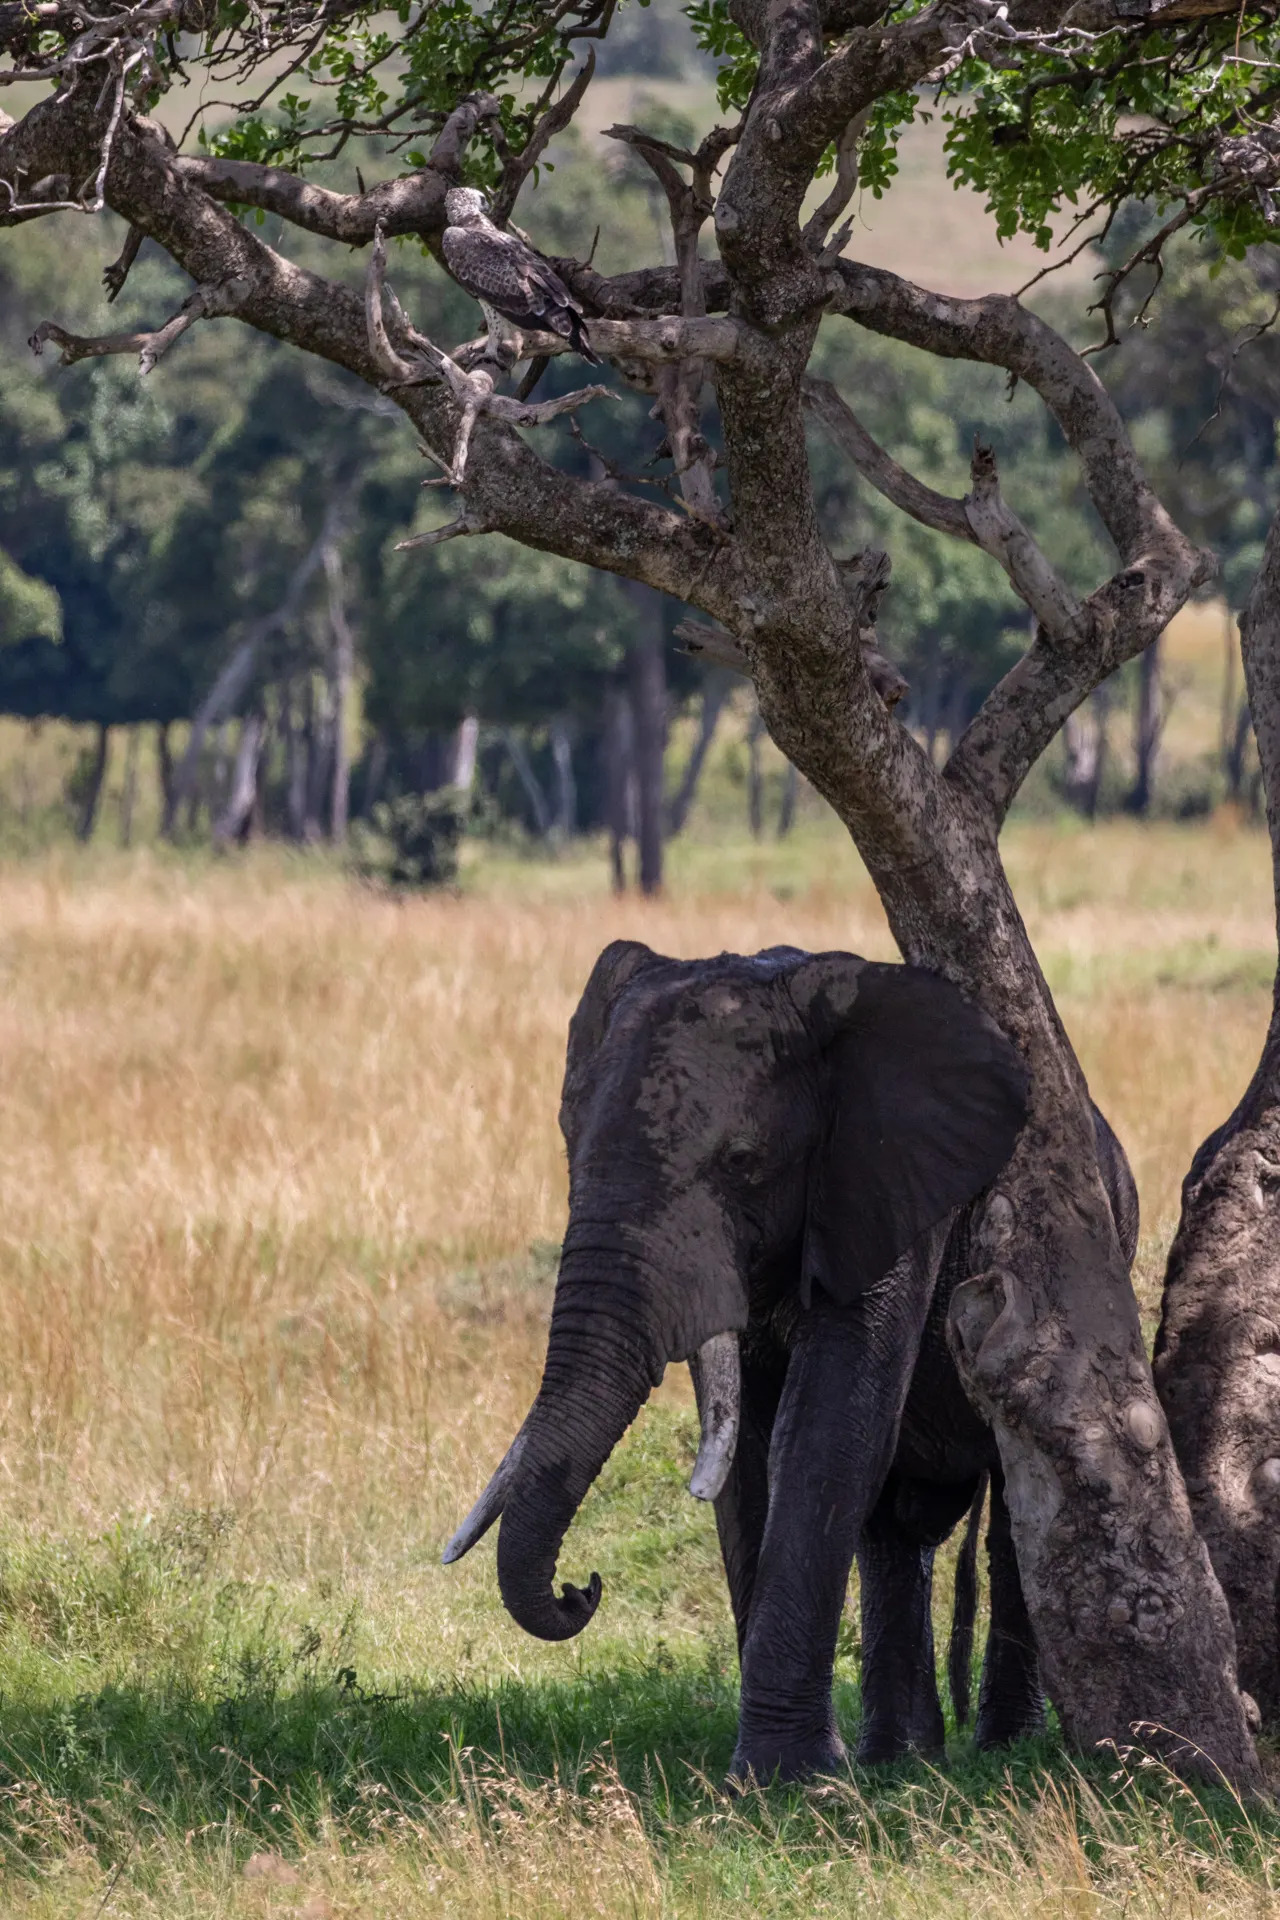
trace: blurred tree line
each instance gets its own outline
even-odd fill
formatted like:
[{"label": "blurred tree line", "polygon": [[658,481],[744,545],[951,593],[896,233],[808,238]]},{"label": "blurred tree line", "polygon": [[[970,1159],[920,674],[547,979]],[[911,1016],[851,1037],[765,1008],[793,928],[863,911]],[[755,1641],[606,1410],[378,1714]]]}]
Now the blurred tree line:
[{"label": "blurred tree line", "polygon": [[[671,639],[684,610],[639,587],[491,538],[420,549],[401,544],[447,517],[397,413],[351,381],[224,323],[199,327],[144,381],[131,361],[103,360],[60,369],[21,344],[49,311],[90,332],[147,320],[182,297],[173,268],[144,253],[108,323],[98,280],[105,240],[101,225],[54,233],[38,224],[12,234],[0,259],[0,325],[8,377],[0,388],[0,714],[88,723],[96,730],[72,782],[77,832],[92,834],[113,738],[123,732],[130,813],[140,728],[154,728],[165,832],[229,842],[256,832],[342,841],[352,821],[379,826],[388,876],[417,882],[446,874],[459,827],[517,828],[548,843],[605,828],[617,883],[660,884],[663,841],[683,827],[734,677],[693,664]],[[1149,316],[1102,364],[1165,498],[1188,531],[1224,556],[1227,599],[1239,606],[1260,555],[1274,483],[1280,390],[1279,263],[1227,262],[1214,281],[1191,269],[1191,244],[1173,253]],[[1014,390],[1002,407],[995,372],[916,353],[846,327],[825,332],[813,371],[845,388],[878,441],[934,487],[963,495],[975,434],[995,416],[1002,485],[1071,586],[1084,594],[1108,568],[1104,542],[1055,427],[1033,396]],[[1023,609],[990,559],[900,517],[814,429],[811,450],[827,531],[837,553],[884,545],[894,558],[880,638],[911,684],[907,717],[931,749],[954,738],[1022,646]],[[599,228],[606,272],[648,255],[665,230],[650,180],[623,148],[608,165],[576,138],[561,143],[524,215],[546,252],[586,252]],[[1089,814],[1108,803],[1148,810],[1169,693],[1156,648],[1069,724],[1057,779],[1063,797]],[[564,431],[556,460],[627,486],[670,484],[644,397],[625,389]],[[431,337],[459,341],[479,326],[478,311],[413,245],[400,245],[390,267],[398,293]],[[613,66],[663,77],[675,57],[662,11],[630,12],[630,39],[608,43]],[[1248,788],[1248,718],[1239,687],[1224,689],[1220,783],[1238,799]],[[1108,787],[1108,740],[1122,708],[1133,728],[1132,780]],[[748,720],[745,788],[752,829],[765,830],[757,719]],[[666,137],[684,141],[692,130],[656,98],[636,115]],[[681,764],[667,765],[670,721],[683,710],[696,717]],[[789,773],[772,826],[784,832],[794,816],[797,783]],[[555,363],[543,391],[574,383],[575,369]]]}]

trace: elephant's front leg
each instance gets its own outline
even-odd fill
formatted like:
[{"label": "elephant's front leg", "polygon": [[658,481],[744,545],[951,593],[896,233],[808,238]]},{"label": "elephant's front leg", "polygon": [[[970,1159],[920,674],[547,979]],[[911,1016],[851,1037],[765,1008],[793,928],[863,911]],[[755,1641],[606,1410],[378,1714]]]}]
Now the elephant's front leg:
[{"label": "elephant's front leg", "polygon": [[[715,1503],[716,1524],[735,1623],[740,1661],[743,1654],[768,1511],[769,1453],[776,1414],[785,1378],[786,1354],[766,1337],[750,1332],[742,1338],[739,1441],[725,1484]],[[695,1368],[691,1367],[701,1407],[700,1386]]]},{"label": "elephant's front leg", "polygon": [[894,1453],[907,1384],[914,1365],[927,1299],[895,1269],[883,1286],[848,1308],[817,1306],[802,1315],[774,1427],[769,1462],[769,1507],[741,1659],[742,1681],[739,1735],[730,1773],[739,1778],[796,1778],[841,1767],[846,1754],[834,1717],[832,1686],[836,1641],[850,1570],[866,1516],[880,1493]]}]

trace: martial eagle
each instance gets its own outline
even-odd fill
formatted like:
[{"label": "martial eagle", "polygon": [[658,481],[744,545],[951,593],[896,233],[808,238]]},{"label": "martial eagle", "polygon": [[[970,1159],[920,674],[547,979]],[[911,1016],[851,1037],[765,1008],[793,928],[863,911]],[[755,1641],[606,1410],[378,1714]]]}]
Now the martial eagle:
[{"label": "martial eagle", "polygon": [[453,188],[445,196],[446,223],[442,244],[443,257],[452,277],[486,309],[492,309],[520,328],[551,331],[569,340],[575,351],[592,364],[601,364],[587,339],[581,306],[549,264],[521,239],[498,229],[488,217],[484,195],[475,189]]}]

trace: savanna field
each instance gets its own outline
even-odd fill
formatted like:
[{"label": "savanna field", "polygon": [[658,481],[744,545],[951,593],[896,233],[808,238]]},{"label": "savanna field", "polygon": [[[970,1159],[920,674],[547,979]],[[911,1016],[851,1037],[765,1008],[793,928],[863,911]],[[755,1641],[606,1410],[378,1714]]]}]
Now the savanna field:
[{"label": "savanna field", "polygon": [[[584,1636],[556,1648],[526,1638],[500,1608],[490,1539],[448,1571],[439,1550],[501,1455],[536,1389],[566,1193],[556,1115],[566,1022],[596,952],[621,934],[685,955],[781,942],[893,953],[872,889],[835,825],[810,817],[787,843],[676,842],[665,900],[611,899],[599,852],[539,864],[475,855],[459,895],[390,903],[316,861],[270,852],[204,865],[149,853],[53,851],[0,868],[0,1178],[0,1908],[23,1915],[578,1915],[865,1914],[1204,1915],[1280,1912],[1280,1823],[1273,1814],[1127,1772],[1112,1754],[1076,1767],[1054,1745],[981,1760],[957,1732],[944,1771],[916,1767],[730,1803],[717,1790],[733,1744],[736,1668],[711,1514],[684,1491],[697,1440],[686,1370],[676,1366],[588,1498],[561,1560],[566,1578],[602,1572],[606,1600]],[[1264,835],[1226,815],[1194,827],[1014,825],[1007,844],[1015,885],[1094,1090],[1131,1152],[1145,1208],[1138,1285],[1151,1316],[1188,1157],[1245,1084],[1265,1023],[1274,950]],[[857,1721],[856,1605],[840,1644],[845,1731]],[[937,1584],[940,1633],[949,1609],[949,1567]]]}]

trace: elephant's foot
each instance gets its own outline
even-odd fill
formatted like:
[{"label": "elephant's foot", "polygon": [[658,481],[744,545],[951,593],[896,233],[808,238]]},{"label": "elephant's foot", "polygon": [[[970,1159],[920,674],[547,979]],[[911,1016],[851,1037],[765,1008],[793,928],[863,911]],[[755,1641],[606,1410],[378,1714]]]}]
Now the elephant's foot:
[{"label": "elephant's foot", "polygon": [[1046,1722],[1045,1698],[1039,1689],[1032,1696],[1021,1690],[991,1698],[985,1689],[979,1705],[975,1731],[975,1744],[981,1752],[1010,1745],[1022,1739],[1036,1737],[1045,1732]]},{"label": "elephant's foot", "polygon": [[775,1735],[755,1737],[741,1731],[729,1769],[726,1783],[731,1791],[741,1791],[753,1784],[761,1786],[790,1783],[843,1772],[849,1762],[843,1740],[833,1726],[810,1735],[791,1738]]},{"label": "elephant's foot", "polygon": [[880,1714],[864,1717],[856,1751],[856,1762],[862,1766],[885,1765],[911,1756],[933,1759],[942,1758],[945,1748],[945,1729],[940,1710],[935,1715],[926,1716],[916,1725],[900,1716],[892,1717]]}]

